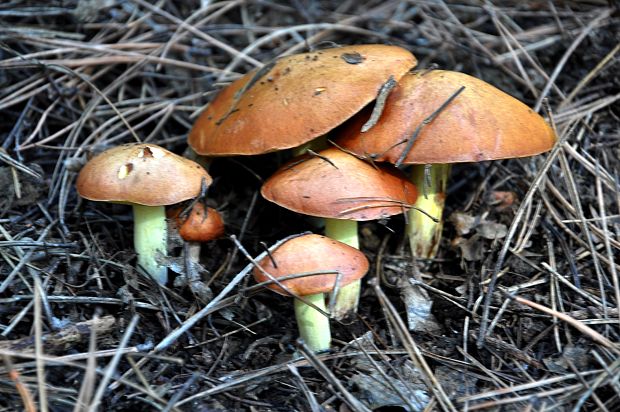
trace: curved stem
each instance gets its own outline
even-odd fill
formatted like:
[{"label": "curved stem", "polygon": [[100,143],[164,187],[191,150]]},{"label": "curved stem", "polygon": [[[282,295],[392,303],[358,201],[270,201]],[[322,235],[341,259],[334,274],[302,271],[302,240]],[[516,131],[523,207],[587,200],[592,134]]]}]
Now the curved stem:
[{"label": "curved stem", "polygon": [[[417,186],[419,193],[417,200],[414,205],[416,209],[412,208],[408,213],[408,219],[407,232],[413,257],[430,259],[436,256],[441,237],[443,224],[442,216],[445,202],[447,181],[452,167],[448,164],[432,164],[430,168],[429,178],[425,180],[424,165],[413,165],[411,175],[411,181]],[[437,222],[433,221],[429,216],[436,218]]]},{"label": "curved stem", "polygon": [[[342,320],[346,318],[357,311],[361,286],[361,281],[357,280],[349,284],[341,287],[336,298],[335,304],[331,313],[332,317],[338,320]],[[334,219],[325,219],[325,235],[335,240],[342,242],[359,249],[358,229],[358,225],[357,221]]]},{"label": "curved stem", "polygon": [[[331,332],[328,317],[312,307],[295,298],[294,302],[295,312],[300,336],[311,350],[316,351],[329,350],[331,341]],[[304,296],[304,299],[313,304],[317,307],[326,312],[324,293]]]},{"label": "curved stem", "polygon": [[161,284],[167,283],[167,266],[159,262],[164,261],[167,255],[167,226],[164,206],[146,206],[133,204],[134,222],[134,247],[138,257],[138,264],[152,277]]}]

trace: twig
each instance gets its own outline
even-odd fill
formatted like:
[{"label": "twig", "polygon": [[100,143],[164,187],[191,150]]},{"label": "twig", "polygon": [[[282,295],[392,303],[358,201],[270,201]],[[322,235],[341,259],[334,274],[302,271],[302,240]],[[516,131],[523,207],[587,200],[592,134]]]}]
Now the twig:
[{"label": "twig", "polygon": [[555,317],[569,324],[596,342],[609,349],[618,355],[620,355],[620,349],[617,344],[612,343],[611,341],[582,322],[575,319],[563,313],[555,311],[544,306],[521,297],[517,296],[508,295],[508,298],[516,302],[530,307]]},{"label": "twig", "polygon": [[134,330],[138,323],[139,319],[139,315],[134,315],[128,325],[124,333],[113,357],[107,366],[101,381],[88,409],[89,412],[96,412],[99,408],[103,395],[107,388],[108,383],[112,377],[120,360],[123,353],[123,349],[127,346],[128,341],[132,337]]},{"label": "twig", "polygon": [[377,124],[384,110],[385,105],[386,101],[394,87],[396,87],[397,83],[393,76],[391,74],[388,79],[380,88],[370,117],[364,125],[362,126],[361,131],[363,133],[368,131]]},{"label": "twig", "polygon": [[465,90],[465,86],[461,86],[447,99],[434,111],[421,122],[416,128],[413,133],[409,138],[404,141],[399,143],[400,144],[406,141],[407,143],[401,154],[395,163],[394,163],[396,167],[400,167],[406,158],[409,154],[413,146],[419,135],[425,126],[431,123],[441,112],[447,108],[447,107],[459,94]]},{"label": "twig", "polygon": [[457,411],[440,383],[434,375],[413,338],[408,332],[405,324],[394,307],[380,287],[377,278],[373,278],[369,282],[373,288],[382,306],[386,309],[386,313],[390,322],[394,325],[395,330],[408,353],[411,360],[414,364],[422,373],[422,377],[425,384],[431,393],[433,393],[443,409],[443,410],[456,412]]},{"label": "twig", "polygon": [[561,136],[549,155],[548,155],[529,188],[518,210],[517,211],[506,236],[502,247],[498,255],[497,260],[492,273],[491,280],[487,288],[486,294],[484,298],[483,312],[480,322],[480,330],[476,344],[479,348],[483,345],[484,338],[490,334],[492,330],[488,328],[489,309],[493,292],[496,284],[498,275],[501,271],[512,240],[522,219],[528,205],[532,200],[546,176],[548,171],[560,152],[564,141],[568,138],[569,132]]},{"label": "twig", "polygon": [[307,346],[301,339],[298,339],[297,346],[303,355],[316,370],[336,389],[335,395],[342,399],[354,412],[370,412],[372,411],[363,404],[346,389],[342,383],[333,373]]},{"label": "twig", "polygon": [[43,338],[41,312],[42,312],[41,297],[40,291],[42,290],[39,277],[35,277],[34,302],[34,329],[36,365],[38,392],[38,400],[39,410],[42,412],[47,412],[48,408],[47,389],[45,375],[45,362],[43,358]]},{"label": "twig", "polygon": [[300,390],[304,393],[304,395],[308,401],[310,408],[312,412],[322,412],[323,410],[320,405],[300,374],[297,368],[294,364],[287,364],[287,367],[291,373],[295,378]]},{"label": "twig", "polygon": [[34,401],[30,392],[27,386],[21,381],[19,372],[15,369],[13,364],[9,356],[4,353],[2,356],[6,369],[8,369],[8,375],[10,380],[14,382],[16,388],[22,400],[25,412],[36,412],[37,410]]}]

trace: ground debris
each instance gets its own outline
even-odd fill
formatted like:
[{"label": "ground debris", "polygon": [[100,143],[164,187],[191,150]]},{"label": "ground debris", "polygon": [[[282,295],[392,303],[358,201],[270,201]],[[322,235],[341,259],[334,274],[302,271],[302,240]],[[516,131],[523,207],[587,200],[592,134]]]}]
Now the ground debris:
[{"label": "ground debris", "polygon": [[358,373],[351,378],[351,382],[358,388],[353,392],[358,398],[366,403],[373,410],[378,408],[390,406],[397,406],[407,411],[414,412],[423,410],[429,401],[428,395],[425,391],[423,385],[419,384],[413,389],[412,385],[401,380],[387,376],[376,374],[367,375]]},{"label": "ground debris", "polygon": [[[0,320],[0,410],[89,410],[343,411],[347,408],[391,410],[617,410],[620,404],[617,377],[620,372],[618,305],[620,301],[620,144],[617,109],[620,93],[617,71],[619,15],[615,1],[505,2],[308,1],[264,2],[53,0],[42,2],[15,0],[0,4],[1,47],[0,54]],[[362,288],[358,316],[347,322],[332,322],[334,338],[329,352],[300,357],[292,300],[259,290],[242,270],[269,245],[294,233],[321,232],[321,227],[261,199],[260,187],[291,155],[286,152],[203,160],[214,179],[206,194],[208,202],[226,214],[228,236],[202,247],[200,266],[188,282],[181,242],[170,243],[171,282],[155,285],[136,264],[131,208],[121,204],[95,204],[76,195],[74,180],[87,158],[120,144],[144,141],[183,154],[193,121],[223,87],[254,69],[257,81],[279,87],[277,74],[269,72],[270,62],[297,52],[313,51],[307,65],[318,71],[324,62],[323,47],[365,43],[397,44],[415,53],[419,70],[453,70],[475,75],[516,97],[546,118],[560,140],[554,152],[528,158],[453,165],[442,240],[436,259],[413,260],[404,234],[405,216],[360,223],[361,249],[373,263]],[[359,54],[334,57],[352,72],[369,63]],[[308,99],[325,99],[331,90],[318,85],[310,89]],[[383,112],[373,130],[378,129],[391,107],[378,103]],[[278,90],[285,103],[300,98]]]}]

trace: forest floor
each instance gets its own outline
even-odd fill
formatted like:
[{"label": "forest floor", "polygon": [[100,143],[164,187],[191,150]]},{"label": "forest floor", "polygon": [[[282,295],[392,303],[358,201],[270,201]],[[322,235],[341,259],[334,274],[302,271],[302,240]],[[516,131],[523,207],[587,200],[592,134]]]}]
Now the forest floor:
[{"label": "forest floor", "polygon": [[[335,1],[7,0],[0,4],[0,368],[0,411],[84,411],[88,410],[245,411],[589,410],[620,410],[620,288],[617,275],[620,271],[620,11],[617,1]],[[181,247],[172,250],[178,281],[159,287],[136,268],[130,207],[87,201],[79,197],[74,186],[79,169],[95,154],[119,144],[138,141],[158,144],[181,155],[186,151],[188,131],[203,108],[225,84],[279,56],[334,46],[367,43],[395,44],[410,50],[418,58],[418,68],[455,70],[478,77],[525,102],[552,123],[559,140],[553,151],[530,158],[455,165],[446,201],[445,224],[436,260],[413,260],[403,231],[404,217],[360,224],[361,249],[372,263],[364,282],[358,316],[349,322],[333,322],[333,349],[328,353],[310,354],[298,341],[291,300],[256,287],[247,272],[247,254],[255,257],[282,238],[316,228],[310,222],[261,198],[260,186],[289,155],[281,154],[216,159],[208,170],[214,178],[206,201],[225,216],[227,236],[203,246],[201,280],[213,295],[196,297],[182,280]]]}]

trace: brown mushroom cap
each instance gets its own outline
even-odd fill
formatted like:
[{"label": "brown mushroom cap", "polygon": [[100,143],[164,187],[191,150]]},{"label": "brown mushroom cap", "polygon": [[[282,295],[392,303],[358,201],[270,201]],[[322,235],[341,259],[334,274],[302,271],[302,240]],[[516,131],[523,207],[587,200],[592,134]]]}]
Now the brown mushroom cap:
[{"label": "brown mushroom cap", "polygon": [[201,190],[202,179],[208,186],[212,180],[208,173],[198,164],[175,154],[157,145],[141,143],[133,143],[116,147],[108,150],[91,159],[81,170],[76,183],[78,193],[88,200],[133,203],[148,206],[162,206],[177,203],[198,196]]},{"label": "brown mushroom cap", "polygon": [[221,91],[196,121],[189,135],[189,144],[198,154],[211,156],[246,155],[259,154],[298,146],[326,133],[355,114],[376,97],[381,86],[391,75],[397,80],[416,64],[416,59],[410,52],[397,46],[375,45],[359,45],[329,49],[283,57],[277,60],[274,65],[250,72]]},{"label": "brown mushroom cap", "polygon": [[483,81],[462,73],[448,71],[435,70],[408,74],[403,77],[387,99],[382,117],[376,125],[365,133],[359,131],[369,116],[368,112],[359,114],[341,128],[341,134],[336,140],[337,144],[359,155],[376,155],[375,160],[396,163],[406,146],[408,140],[420,124],[462,86],[466,87],[433,121],[423,127],[403,163],[422,164],[468,162],[530,156],[550,150],[556,141],[555,135],[543,118],[518,100]]},{"label": "brown mushroom cap", "polygon": [[223,236],[225,228],[223,220],[219,212],[209,206],[207,209],[203,203],[197,202],[185,217],[179,216],[184,209],[183,206],[172,208],[167,213],[168,218],[174,220],[179,234],[185,241],[196,242],[207,242]]},{"label": "brown mushroom cap", "polygon": [[[341,274],[339,285],[341,287],[361,278],[367,273],[370,264],[364,254],[357,249],[338,241],[320,235],[310,234],[297,237],[285,242],[272,253],[273,260],[277,263],[277,268],[273,265],[273,261],[268,257],[262,259],[259,263],[261,267],[275,278],[296,274],[321,271],[335,271],[331,274],[312,275],[281,281],[294,294],[301,296],[330,292],[336,283],[337,272]],[[270,279],[256,267],[253,272],[255,280],[260,283]],[[289,295],[276,284],[271,284],[267,287],[282,295]]]},{"label": "brown mushroom cap", "polygon": [[264,183],[260,192],[264,198],[290,210],[303,214],[320,217],[363,221],[377,219],[405,212],[417,199],[417,188],[399,171],[391,166],[378,165],[374,166],[336,148],[331,148],[320,152],[318,156],[305,155],[297,158],[282,167]]}]

